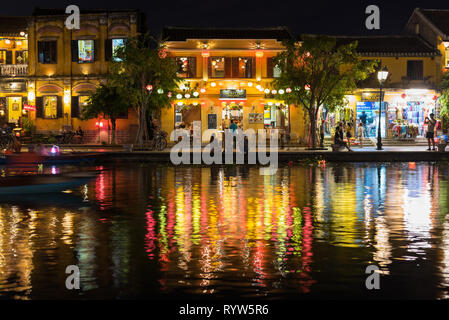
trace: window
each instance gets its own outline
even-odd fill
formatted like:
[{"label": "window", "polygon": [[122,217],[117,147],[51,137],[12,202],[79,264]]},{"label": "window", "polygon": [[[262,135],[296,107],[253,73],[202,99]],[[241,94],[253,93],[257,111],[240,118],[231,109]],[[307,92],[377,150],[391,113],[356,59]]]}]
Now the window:
[{"label": "window", "polygon": [[90,63],[94,62],[95,58],[95,40],[72,40],[72,62],[83,63]]},{"label": "window", "polygon": [[38,41],[38,60],[40,63],[47,64],[56,64],[57,60],[57,41]]},{"label": "window", "polygon": [[15,63],[18,64],[27,64],[28,62],[28,51],[16,51],[15,54]]},{"label": "window", "polygon": [[79,113],[82,114],[86,106],[88,105],[89,101],[89,96],[81,96],[77,97],[79,98]]},{"label": "window", "polygon": [[55,96],[44,96],[43,99],[43,117],[45,118],[52,119],[56,119],[57,117],[57,97]]},{"label": "window", "polygon": [[410,60],[408,61],[407,62],[407,76],[408,80],[423,80],[423,61],[421,60]]},{"label": "window", "polygon": [[123,47],[125,44],[125,39],[121,38],[123,39],[112,39],[112,57],[114,61],[121,61],[121,59],[116,56],[116,52],[118,48]]},{"label": "window", "polygon": [[255,62],[253,58],[251,57],[240,57],[236,58],[232,59],[233,68],[232,77],[235,78],[251,78],[254,76],[255,70],[253,70],[255,66]]},{"label": "window", "polygon": [[196,58],[194,57],[175,57],[178,68],[177,73],[179,77],[186,78],[192,78],[196,76]]},{"label": "window", "polygon": [[274,60],[273,57],[268,57],[267,60],[267,78],[276,78],[280,77],[281,73],[281,70],[277,64],[274,64]]},{"label": "window", "polygon": [[445,67],[448,68],[449,68],[449,48],[445,48]]},{"label": "window", "polygon": [[223,57],[211,57],[209,60],[209,76],[213,78],[224,78],[225,76],[225,58]]}]

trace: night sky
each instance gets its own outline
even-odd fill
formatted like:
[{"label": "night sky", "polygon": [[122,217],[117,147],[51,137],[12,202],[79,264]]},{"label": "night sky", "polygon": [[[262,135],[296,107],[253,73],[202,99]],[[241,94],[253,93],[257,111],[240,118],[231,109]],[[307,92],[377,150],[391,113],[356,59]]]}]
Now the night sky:
[{"label": "night sky", "polygon": [[[158,1],[150,0],[75,0],[67,1],[45,0],[21,0],[20,4],[16,1],[3,1],[0,10],[0,15],[30,15],[35,6],[46,8],[64,8],[70,4],[75,4],[82,8],[137,8],[146,14],[147,24],[152,34],[158,34],[163,26],[240,27],[259,27],[284,25],[289,27],[293,34],[306,33],[349,34],[397,34],[401,32],[414,8],[436,8],[449,9],[449,1],[434,0],[406,1],[393,0],[383,1],[350,0],[340,1],[329,1],[278,0],[269,2],[249,0],[200,1],[162,0]],[[381,17],[381,31],[370,31],[365,29],[365,7],[373,3],[380,7]]]}]

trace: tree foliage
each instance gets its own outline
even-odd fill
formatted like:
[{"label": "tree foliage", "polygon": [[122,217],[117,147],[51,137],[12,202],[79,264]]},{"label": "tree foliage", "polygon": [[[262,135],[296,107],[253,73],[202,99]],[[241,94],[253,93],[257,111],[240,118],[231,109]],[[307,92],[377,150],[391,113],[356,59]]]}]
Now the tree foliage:
[{"label": "tree foliage", "polygon": [[276,56],[275,62],[281,71],[281,76],[275,80],[275,87],[284,89],[288,87],[292,89],[291,93],[284,95],[283,99],[290,104],[301,105],[309,115],[311,131],[312,148],[316,148],[316,121],[318,113],[320,107],[326,107],[329,111],[333,111],[339,106],[346,105],[345,95],[356,89],[358,81],[366,79],[373,71],[378,62],[361,60],[356,50],[357,42],[337,46],[337,41],[334,37],[304,35],[300,44],[291,42],[286,44],[286,50]]},{"label": "tree foliage", "polygon": [[102,117],[111,121],[112,131],[112,143],[115,143],[116,121],[121,114],[127,113],[130,105],[124,96],[119,93],[119,88],[110,83],[106,83],[99,86],[89,97],[87,106],[82,110],[81,117],[84,120]]},{"label": "tree foliage", "polygon": [[[117,49],[115,53],[116,60],[111,63],[111,75],[110,80],[114,85],[118,87],[121,95],[127,97],[128,103],[134,107],[139,117],[139,130],[136,139],[137,143],[141,144],[148,139],[148,135],[146,123],[149,113],[154,116],[158,115],[161,108],[169,106],[175,95],[174,93],[178,87],[177,67],[174,61],[168,57],[162,44],[155,41],[148,35],[141,36],[143,37],[129,39],[124,46]],[[147,89],[148,84],[152,86],[152,90]]]}]

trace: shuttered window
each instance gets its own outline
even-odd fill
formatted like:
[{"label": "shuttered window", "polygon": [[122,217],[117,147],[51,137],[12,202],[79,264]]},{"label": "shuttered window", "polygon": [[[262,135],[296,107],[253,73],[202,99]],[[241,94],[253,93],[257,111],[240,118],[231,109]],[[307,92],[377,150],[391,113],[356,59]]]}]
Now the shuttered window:
[{"label": "shuttered window", "polygon": [[57,41],[38,41],[38,61],[43,64],[56,64],[57,62]]},{"label": "shuttered window", "polygon": [[423,80],[423,61],[421,60],[410,60],[408,61],[407,62],[407,76],[408,80]]}]

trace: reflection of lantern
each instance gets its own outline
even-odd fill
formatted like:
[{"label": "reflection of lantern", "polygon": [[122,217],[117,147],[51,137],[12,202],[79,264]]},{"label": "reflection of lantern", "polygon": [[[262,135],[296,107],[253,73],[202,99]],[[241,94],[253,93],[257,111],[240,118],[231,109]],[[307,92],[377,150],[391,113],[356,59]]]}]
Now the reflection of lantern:
[{"label": "reflection of lantern", "polygon": [[406,94],[404,93],[400,95],[402,96],[401,97],[404,99],[406,98]]},{"label": "reflection of lantern", "polygon": [[153,87],[153,86],[149,84],[149,85],[146,86],[146,90],[151,91],[152,91]]},{"label": "reflection of lantern", "polygon": [[287,93],[291,93],[292,89],[291,88],[287,88],[286,91]]},{"label": "reflection of lantern", "polygon": [[438,98],[435,94],[432,99],[433,99],[435,102]]}]

